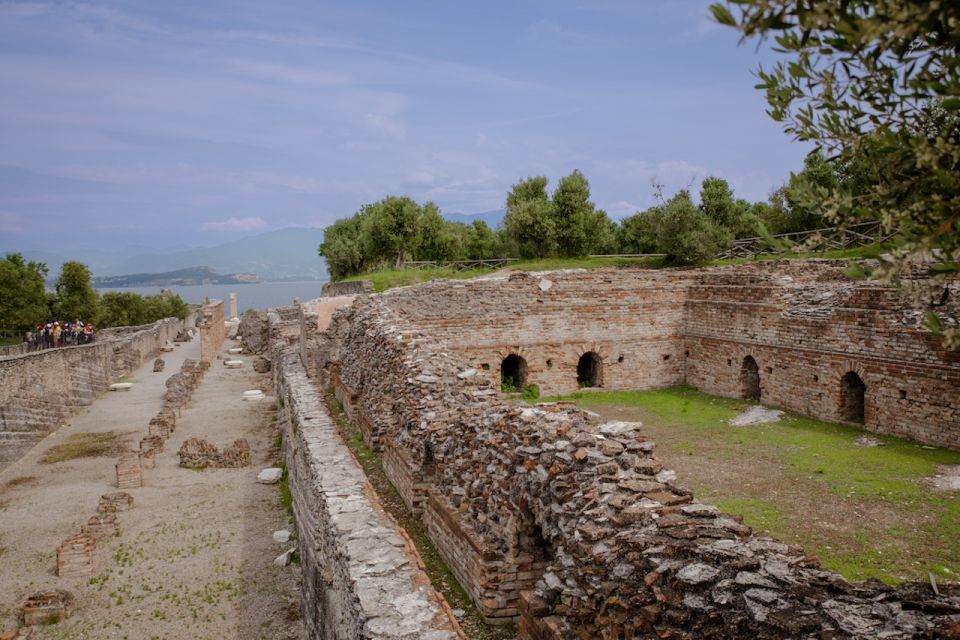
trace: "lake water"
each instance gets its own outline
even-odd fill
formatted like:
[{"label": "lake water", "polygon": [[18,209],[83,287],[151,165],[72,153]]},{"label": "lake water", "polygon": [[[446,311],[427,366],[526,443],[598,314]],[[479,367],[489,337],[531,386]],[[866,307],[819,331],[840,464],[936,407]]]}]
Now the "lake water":
[{"label": "lake water", "polygon": [[[174,294],[178,294],[188,303],[197,304],[202,303],[205,297],[223,300],[225,304],[224,314],[229,314],[229,293],[237,293],[238,311],[241,315],[247,309],[265,309],[270,307],[287,306],[291,305],[295,296],[304,301],[319,297],[324,281],[310,281],[308,282],[267,282],[248,284],[172,286],[170,288]],[[101,294],[107,291],[132,292],[144,295],[155,295],[160,293],[161,287],[150,287],[98,288]]]}]

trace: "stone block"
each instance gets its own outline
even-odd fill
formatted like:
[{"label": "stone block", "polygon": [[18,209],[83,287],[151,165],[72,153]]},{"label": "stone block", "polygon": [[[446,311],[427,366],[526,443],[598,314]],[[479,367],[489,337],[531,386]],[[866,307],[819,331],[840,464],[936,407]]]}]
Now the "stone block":
[{"label": "stone block", "polygon": [[140,488],[143,484],[143,477],[141,461],[138,453],[129,453],[120,458],[115,467],[116,473],[117,489],[121,489]]},{"label": "stone block", "polygon": [[99,515],[93,516],[82,527],[82,533],[99,540],[106,538],[120,536],[122,533],[121,525],[117,517],[114,513],[107,513]]},{"label": "stone block", "polygon": [[134,505],[134,497],[128,493],[122,491],[118,491],[102,495],[98,505],[98,513],[105,514],[126,511],[132,509]]},{"label": "stone block", "polygon": [[[22,607],[23,623],[28,626],[54,624],[69,617],[74,609],[75,598],[70,591],[57,589],[37,592],[29,596]],[[27,637],[24,635],[14,635],[9,637],[18,639]]]},{"label": "stone block", "polygon": [[61,544],[56,550],[57,562],[57,574],[61,577],[79,577],[90,576],[95,572],[96,566],[95,554],[97,545],[95,538],[84,533],[80,533],[70,537]]}]

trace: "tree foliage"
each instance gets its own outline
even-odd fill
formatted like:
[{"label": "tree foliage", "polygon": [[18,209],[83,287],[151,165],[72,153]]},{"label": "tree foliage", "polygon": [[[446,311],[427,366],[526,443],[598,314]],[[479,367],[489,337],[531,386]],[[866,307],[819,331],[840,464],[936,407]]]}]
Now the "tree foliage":
[{"label": "tree foliage", "polygon": [[654,212],[658,248],[667,255],[667,262],[685,265],[702,263],[715,257],[721,249],[729,245],[732,239],[732,233],[718,223],[694,204],[688,191],[682,190]]},{"label": "tree foliage", "polygon": [[98,294],[91,284],[91,275],[87,266],[80,262],[68,261],[63,264],[55,286],[58,305],[56,311],[56,316],[71,321],[78,319],[86,321],[96,321],[98,313]]},{"label": "tree foliage", "polygon": [[38,320],[47,317],[47,302],[44,279],[48,271],[45,264],[32,261],[26,262],[21,254],[13,253],[5,256],[0,262],[0,324],[3,330],[13,335],[17,334],[34,325]]},{"label": "tree foliage", "polygon": [[[960,59],[960,3],[907,0],[807,0],[730,0],[710,6],[717,21],[738,29],[744,39],[772,37],[784,59],[768,70],[759,69],[760,88],[766,92],[770,115],[798,140],[809,142],[847,170],[847,178],[858,182],[859,189],[799,181],[793,193],[831,221],[843,224],[879,217],[888,231],[896,231],[902,241],[878,274],[890,278],[917,259],[928,262],[934,281],[960,273]],[[960,331],[955,327],[947,333],[951,344],[960,344]]]}]

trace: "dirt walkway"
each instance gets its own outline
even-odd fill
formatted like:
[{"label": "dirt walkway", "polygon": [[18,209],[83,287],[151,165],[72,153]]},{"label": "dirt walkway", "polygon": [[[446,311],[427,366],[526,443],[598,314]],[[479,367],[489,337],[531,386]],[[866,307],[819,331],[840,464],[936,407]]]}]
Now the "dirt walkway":
[{"label": "dirt walkway", "polygon": [[[78,433],[125,433],[134,448],[147,431],[147,423],[161,407],[165,379],[178,370],[184,358],[199,358],[199,344],[194,340],[165,355],[166,371],[153,374],[152,363],[132,374],[132,391],[107,394],[37,445],[29,454],[0,474],[0,631],[16,628],[20,604],[33,591],[52,588],[69,589],[77,598],[76,613],[64,623],[36,628],[34,638],[126,638],[130,640],[172,638],[250,639],[300,638],[298,567],[275,567],[272,559],[291,546],[273,542],[272,531],[293,528],[279,500],[279,488],[255,482],[258,470],[275,462],[272,398],[259,403],[242,402],[241,395],[246,389],[266,388],[270,376],[253,373],[249,356],[243,369],[229,369],[215,361],[182,413],[154,469],[144,469],[145,487],[129,490],[135,500],[135,509],[118,514],[124,534],[98,543],[96,572],[92,578],[62,578],[55,575],[55,548],[95,513],[100,495],[116,490],[113,466],[117,456],[76,458],[51,464],[39,462],[49,447],[67,442]],[[240,469],[194,471],[178,467],[177,451],[183,440],[200,435],[220,447],[242,436],[248,440],[254,457],[252,466]]]}]

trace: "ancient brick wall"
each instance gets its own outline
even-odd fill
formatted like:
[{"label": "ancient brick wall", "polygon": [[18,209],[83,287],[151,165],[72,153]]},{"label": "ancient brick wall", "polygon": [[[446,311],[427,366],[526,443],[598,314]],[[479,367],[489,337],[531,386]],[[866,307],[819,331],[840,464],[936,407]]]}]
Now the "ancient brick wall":
[{"label": "ancient brick wall", "polygon": [[[586,352],[598,354],[600,387],[607,389],[645,389],[687,383],[709,393],[734,397],[746,396],[744,362],[749,355],[757,368],[760,400],[822,419],[862,422],[866,429],[910,438],[923,443],[960,448],[960,350],[947,351],[919,325],[929,309],[893,287],[849,280],[842,273],[843,263],[832,261],[785,261],[703,269],[674,270],[606,269],[503,275],[460,282],[436,282],[390,291],[379,297],[395,312],[399,326],[422,330],[426,338],[461,356],[496,384],[511,355],[522,358],[524,384],[536,384],[545,395],[578,391],[578,365]],[[949,303],[956,310],[960,289],[956,286]],[[845,381],[864,384],[865,389],[852,392]]]},{"label": "ancient brick wall", "polygon": [[317,390],[309,380],[296,343],[302,322],[295,310],[287,309],[268,312],[275,385],[281,404],[282,453],[286,464],[303,574],[303,616],[309,640],[404,640],[410,638],[449,640],[463,637],[449,607],[437,596],[421,566],[422,562],[393,520],[380,507],[362,471],[339,436]]},{"label": "ancient brick wall", "polygon": [[0,469],[18,459],[31,447],[61,424],[77,408],[91,404],[96,397],[107,391],[110,385],[156,356],[161,345],[173,339],[183,327],[183,321],[170,318],[114,336],[103,334],[92,344],[46,350],[0,360]]},{"label": "ancient brick wall", "polygon": [[226,330],[224,322],[224,305],[222,301],[214,300],[204,304],[199,311],[200,323],[200,336],[201,352],[200,361],[205,362],[213,362],[224,342],[226,337]]},{"label": "ancient brick wall", "polygon": [[[804,272],[789,271],[786,265],[775,269],[734,269],[706,270],[688,287],[686,327],[687,381],[705,392],[733,397],[746,397],[744,362],[749,356],[757,365],[761,401],[829,421],[861,421],[867,430],[910,438],[923,443],[960,448],[960,351],[945,351],[939,340],[918,326],[927,309],[894,288],[849,281],[833,263],[813,263]],[[843,379],[853,374],[864,383],[862,415],[849,415],[845,401],[849,392]]]},{"label": "ancient brick wall", "polygon": [[960,586],[946,584],[936,596],[927,584],[906,585],[893,589],[874,584],[851,585],[795,548],[752,534],[738,519],[696,501],[654,454],[654,446],[634,423],[595,424],[591,415],[567,405],[520,406],[504,401],[492,383],[444,343],[437,344],[429,333],[406,324],[393,301],[382,298],[361,299],[335,316],[328,341],[336,380],[352,389],[353,412],[378,426],[383,451],[396,447],[423,479],[423,486],[401,485],[401,491],[419,491],[425,523],[438,549],[488,620],[519,615],[527,638],[634,638],[931,637],[955,624],[960,608]]},{"label": "ancient brick wall", "polygon": [[606,389],[631,389],[661,387],[684,382],[684,343],[682,333],[684,314],[684,286],[690,276],[684,271],[635,270],[575,270],[533,274],[522,272],[461,282],[436,282],[387,292],[381,296],[404,323],[423,330],[427,337],[460,354],[477,370],[489,370],[491,377],[498,379],[502,361],[513,353],[523,358],[526,366],[526,384],[536,384],[544,394],[572,393],[578,390],[578,363],[584,354],[595,352],[601,360],[599,385]]}]

